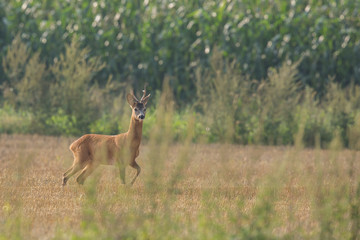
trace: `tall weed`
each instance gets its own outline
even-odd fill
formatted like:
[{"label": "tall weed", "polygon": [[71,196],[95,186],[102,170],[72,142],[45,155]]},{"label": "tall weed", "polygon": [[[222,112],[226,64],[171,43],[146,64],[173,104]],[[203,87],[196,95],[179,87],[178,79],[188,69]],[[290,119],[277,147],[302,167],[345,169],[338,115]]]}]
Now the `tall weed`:
[{"label": "tall weed", "polygon": [[196,75],[197,99],[195,106],[199,108],[202,114],[202,121],[207,131],[212,133],[209,137],[210,142],[219,141],[233,142],[235,138],[235,127],[236,121],[235,117],[237,112],[241,111],[240,106],[240,91],[247,91],[241,87],[245,84],[241,79],[241,75],[235,70],[235,64],[224,61],[220,52],[215,51],[211,59],[211,67],[208,69],[203,69],[199,68]]},{"label": "tall weed", "polygon": [[18,34],[14,39],[6,55],[3,59],[3,65],[4,71],[8,78],[8,80],[2,84],[3,94],[5,101],[17,108],[25,109],[33,111],[38,111],[44,108],[48,96],[45,93],[49,86],[47,81],[45,81],[48,73],[47,73],[45,64],[40,61],[40,53],[38,52],[31,54],[25,43],[24,44]]}]

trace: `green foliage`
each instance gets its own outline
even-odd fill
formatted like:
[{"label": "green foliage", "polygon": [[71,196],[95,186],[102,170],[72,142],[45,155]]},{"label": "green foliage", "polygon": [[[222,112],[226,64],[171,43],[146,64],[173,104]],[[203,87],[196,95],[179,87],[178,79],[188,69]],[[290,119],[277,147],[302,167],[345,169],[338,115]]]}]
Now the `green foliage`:
[{"label": "green foliage", "polygon": [[260,140],[261,142],[283,144],[292,144],[293,136],[297,130],[297,122],[294,116],[294,111],[299,102],[300,92],[296,83],[297,69],[296,71],[297,64],[289,66],[284,65],[277,71],[274,69],[269,70],[269,81],[261,84],[258,89],[258,92],[261,104],[261,119],[263,126],[264,136]]},{"label": "green foliage", "polygon": [[90,124],[90,132],[93,133],[99,133],[111,135],[118,134],[119,130],[120,130],[118,125],[119,123],[109,115],[108,114],[104,114],[98,119]]},{"label": "green foliage", "polygon": [[233,141],[235,137],[234,133],[236,113],[240,112],[239,98],[241,94],[240,91],[246,91],[246,87],[242,88],[245,84],[240,75],[235,70],[235,65],[223,61],[222,57],[217,51],[211,60],[211,68],[203,70],[199,69],[197,73],[197,98],[198,102],[194,105],[199,108],[204,117],[203,121],[207,129],[213,133],[210,137],[210,141]]},{"label": "green foliage", "polygon": [[41,63],[40,56],[38,52],[32,55],[31,55],[29,50],[23,42],[18,34],[14,39],[8,50],[3,62],[3,68],[8,77],[8,80],[2,84],[4,100],[6,100],[14,106],[35,111],[43,107],[45,95],[43,93],[44,89],[48,86],[45,80],[46,76],[46,69],[45,64]]},{"label": "green foliage", "polygon": [[[247,144],[287,145],[302,142],[307,146],[315,146],[319,144],[324,147],[328,147],[339,132],[343,146],[350,147],[350,139],[357,138],[354,130],[355,118],[359,113],[360,100],[359,87],[354,85],[343,88],[335,82],[331,82],[322,100],[317,100],[315,91],[309,87],[302,89],[298,81],[298,63],[289,65],[285,64],[278,69],[270,69],[267,81],[249,80],[237,71],[237,64],[226,61],[219,51],[214,50],[211,61],[211,67],[197,70],[196,95],[193,99],[194,105],[187,108],[179,108],[175,111],[171,109],[172,117],[168,120],[171,127],[172,140],[180,141],[184,138],[190,119],[195,118],[193,141],[202,142],[233,142]],[[6,58],[6,71],[11,78],[3,85],[4,98],[7,102],[2,111],[4,116],[2,121],[1,132],[14,133],[24,133],[33,132],[56,135],[80,135],[88,132],[110,134],[126,132],[129,123],[130,109],[124,98],[123,86],[115,83],[110,78],[106,85],[101,87],[96,83],[92,83],[92,75],[103,66],[94,58],[86,58],[88,50],[81,50],[76,39],[66,47],[66,54],[62,55],[58,61],[46,68],[42,67],[39,75],[30,66],[43,66],[36,54],[26,60],[19,60],[20,54],[29,52],[16,38]],[[143,132],[144,140],[148,140],[153,133],[153,128],[157,124],[157,119],[162,112],[158,110],[161,102],[160,91],[154,93],[150,102]],[[175,102],[171,91],[169,101],[175,109]],[[118,97],[112,97],[119,91],[123,92]],[[43,78],[37,76],[51,76]],[[28,116],[21,120],[21,116]],[[44,89],[44,83],[48,88]]]},{"label": "green foliage", "polygon": [[301,130],[301,141],[307,146],[315,146],[317,142],[326,148],[335,137],[335,133],[339,132],[343,144],[349,147],[349,129],[353,129],[355,118],[359,111],[359,88],[352,85],[343,89],[335,82],[330,83],[326,94],[321,101],[316,99],[316,93],[309,87],[302,89],[298,81],[298,63],[290,65],[285,64],[277,70],[273,69],[269,70],[269,77],[267,81],[249,81],[234,72],[235,65],[228,64],[222,65],[222,60],[217,60],[210,70],[198,75],[197,90],[197,102],[195,107],[201,114],[199,121],[207,133],[207,141],[227,141],[248,144],[256,144],[285,145],[294,144],[297,136]]},{"label": "green foliage", "polygon": [[87,130],[89,125],[93,119],[97,118],[100,104],[94,101],[93,96],[96,96],[98,88],[95,84],[91,85],[92,75],[100,70],[104,66],[100,66],[98,58],[87,58],[89,51],[88,49],[81,49],[78,41],[75,38],[66,48],[65,54],[60,56],[59,60],[50,67],[50,71],[53,77],[54,81],[49,90],[51,97],[52,95],[50,104],[53,109],[63,109],[66,114],[77,120],[76,127],[81,131]]},{"label": "green foliage", "polygon": [[48,126],[49,132],[50,134],[57,135],[63,135],[68,136],[77,134],[78,135],[80,134],[79,130],[75,127],[77,123],[76,117],[67,115],[62,109],[59,109],[57,113],[52,115],[50,118],[46,120],[46,125]]},{"label": "green foliage", "polygon": [[0,109],[0,132],[3,133],[11,134],[20,133],[24,134],[27,133],[31,133],[31,128],[34,118],[34,116],[28,112],[21,111],[17,111],[12,107],[11,106],[6,104],[1,108]]},{"label": "green foliage", "polygon": [[12,36],[2,40],[6,46],[0,51],[4,76],[1,80],[1,102],[11,107],[11,113],[4,107],[5,112],[16,116],[29,115],[32,120],[25,120],[21,131],[22,122],[13,118],[14,124],[4,120],[0,132],[33,132],[45,134],[79,135],[88,132],[114,134],[127,131],[130,114],[123,94],[132,86],[137,90],[145,81],[153,94],[143,133],[145,139],[149,139],[158,114],[159,93],[164,81],[168,81],[173,97],[175,110],[171,119],[173,140],[181,141],[190,118],[196,118],[194,141],[205,142],[233,142],[245,144],[270,144],[285,145],[294,144],[297,136],[304,140],[306,146],[328,146],[338,131],[344,146],[349,146],[349,135],[355,124],[360,105],[357,64],[359,33],[353,29],[359,21],[353,16],[360,7],[357,3],[346,1],[340,6],[335,0],[327,3],[300,1],[277,1],[201,2],[161,2],[105,1],[84,2],[80,1],[34,1],[10,1],[4,4],[6,11],[0,13],[5,21],[7,36]]},{"label": "green foliage", "polygon": [[38,54],[30,55],[28,49],[18,36],[17,36],[12,43],[7,54],[4,58],[4,69],[9,79],[1,85],[4,101],[16,111],[21,112],[31,112],[34,119],[35,124],[28,129],[25,122],[24,126],[26,130],[19,132],[32,131],[48,134],[65,135],[76,135],[89,130],[90,125],[98,119],[100,119],[99,110],[102,109],[109,111],[113,108],[107,106],[109,92],[117,89],[120,85],[112,83],[110,78],[105,86],[101,87],[92,81],[94,74],[100,70],[103,66],[97,58],[87,56],[89,52],[87,49],[81,49],[78,42],[75,38],[70,44],[65,46],[65,54],[61,54],[58,60],[46,67],[41,61]]},{"label": "green foliage", "polygon": [[[40,52],[46,64],[51,64],[65,52],[66,47],[72,40],[74,35],[78,35],[80,46],[89,49],[89,55],[100,58],[106,65],[96,76],[100,83],[105,83],[111,74],[116,81],[123,82],[128,81],[134,88],[147,82],[151,89],[161,89],[164,76],[172,76],[171,84],[175,98],[180,103],[188,103],[196,92],[194,78],[198,68],[208,68],[211,64],[211,56],[214,49],[218,49],[227,60],[236,62],[239,70],[251,80],[255,79],[259,81],[267,78],[269,68],[278,68],[287,61],[294,62],[300,61],[298,67],[298,81],[304,86],[311,86],[319,97],[326,95],[326,88],[332,78],[342,86],[347,86],[353,81],[358,85],[360,77],[358,65],[360,53],[359,41],[360,35],[358,29],[360,21],[357,16],[360,9],[360,2],[351,0],[339,1],[335,0],[327,1],[222,1],[218,0],[206,1],[140,1],[118,0],[86,1],[48,1],[40,0],[24,1],[10,0],[2,4],[0,15],[0,31],[5,33],[0,35],[0,57],[5,56],[7,47],[18,32],[32,52]],[[0,83],[6,80],[1,76]]]}]

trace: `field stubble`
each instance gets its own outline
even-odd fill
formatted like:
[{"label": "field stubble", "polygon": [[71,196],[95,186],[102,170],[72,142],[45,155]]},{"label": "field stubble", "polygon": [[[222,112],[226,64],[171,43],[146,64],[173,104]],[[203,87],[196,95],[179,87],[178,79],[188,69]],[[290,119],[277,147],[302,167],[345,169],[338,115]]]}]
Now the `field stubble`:
[{"label": "field stubble", "polygon": [[[106,235],[114,238],[134,236],[140,238],[154,238],[170,236],[175,233],[179,239],[205,238],[210,234],[214,239],[220,231],[222,237],[241,236],[259,236],[253,231],[258,231],[275,236],[298,236],[314,238],[321,237],[328,220],[331,228],[335,228],[331,233],[335,238],[339,238],[356,230],[351,216],[354,199],[359,173],[359,153],[348,150],[338,150],[298,149],[291,147],[246,146],[219,144],[204,145],[198,144],[190,145],[188,162],[179,175],[179,179],[170,186],[171,179],[178,164],[178,158],[181,153],[182,145],[169,145],[167,157],[156,172],[152,171],[151,149],[150,144],[145,144],[141,147],[138,162],[143,172],[132,187],[121,185],[117,167],[111,166],[102,166],[86,181],[84,186],[79,186],[72,177],[65,188],[61,187],[62,174],[72,163],[72,155],[68,147],[74,139],[38,136],[2,135],[0,139],[0,230],[9,238],[15,231],[24,238],[67,238],[73,235],[86,236],[83,222],[92,222],[102,230],[109,231],[116,229],[117,235]],[[136,171],[128,166],[126,174],[127,183]],[[152,224],[155,230],[149,230],[146,224]],[[181,228],[170,229],[174,223]],[[335,229],[340,227],[345,227],[344,232]],[[339,221],[327,219],[337,217]],[[165,229],[165,233],[154,233]],[[136,229],[142,229],[140,234]],[[162,219],[168,223],[161,223]],[[156,226],[160,223],[166,225]]]}]

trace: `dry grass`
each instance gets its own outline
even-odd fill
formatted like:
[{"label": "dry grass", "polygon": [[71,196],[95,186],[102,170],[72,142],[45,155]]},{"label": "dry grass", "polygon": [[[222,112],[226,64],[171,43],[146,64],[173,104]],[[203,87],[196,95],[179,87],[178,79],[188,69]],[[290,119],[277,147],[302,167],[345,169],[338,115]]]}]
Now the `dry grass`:
[{"label": "dry grass", "polygon": [[[68,184],[65,188],[61,187],[62,173],[72,164],[72,156],[68,148],[73,139],[38,136],[18,136],[1,135],[0,140],[0,230],[7,238],[17,230],[22,238],[48,239],[56,237],[65,238],[75,235],[82,235],[84,231],[83,222],[91,221],[103,230],[123,232],[143,229],[138,238],[157,238],[155,231],[164,231],[165,226],[155,227],[153,231],[144,226],[165,221],[175,222],[183,228],[168,230],[168,237],[173,233],[178,234],[176,238],[206,238],[206,229],[210,228],[210,238],[217,238],[212,231],[212,227],[220,227],[224,233],[224,238],[237,235],[240,229],[250,229],[259,218],[264,217],[264,228],[269,224],[271,234],[278,237],[298,233],[303,237],[317,238],[321,236],[323,221],[327,213],[333,216],[327,209],[327,203],[333,210],[338,207],[336,198],[342,203],[353,196],[360,173],[359,153],[350,151],[297,149],[288,147],[270,147],[227,145],[191,145],[189,152],[191,157],[188,164],[173,187],[169,187],[169,182],[172,177],[182,151],[182,145],[169,146],[169,155],[158,171],[158,177],[154,180],[152,175],[150,145],[142,146],[138,162],[143,172],[132,187],[121,185],[117,169],[112,166],[102,166],[87,181],[83,187],[78,186],[73,178],[69,180]],[[344,231],[350,230],[352,226],[349,215],[346,211],[350,208],[344,202],[338,209],[346,212],[335,215],[348,220]],[[267,223],[265,214],[266,202],[274,209],[269,214],[271,223]],[[135,171],[127,167],[127,182]],[[110,235],[111,238],[127,238],[122,235]],[[203,229],[201,235],[193,235],[199,228]],[[149,188],[150,181],[157,185]],[[333,236],[338,237],[336,229]],[[87,211],[94,211],[93,215]],[[335,224],[334,228],[341,227]]]}]

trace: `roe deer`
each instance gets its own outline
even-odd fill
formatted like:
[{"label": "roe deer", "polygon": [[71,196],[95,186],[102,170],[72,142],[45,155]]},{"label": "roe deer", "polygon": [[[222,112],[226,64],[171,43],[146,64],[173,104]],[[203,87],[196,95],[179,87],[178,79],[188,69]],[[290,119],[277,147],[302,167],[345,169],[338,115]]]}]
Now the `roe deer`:
[{"label": "roe deer", "polygon": [[142,136],[142,132],[143,120],[145,119],[146,107],[150,94],[146,96],[146,91],[144,88],[142,97],[140,101],[132,94],[127,94],[127,101],[132,109],[132,113],[128,132],[117,135],[109,136],[111,135],[88,134],[84,135],[75,141],[70,145],[70,149],[73,153],[74,157],[73,165],[63,174],[63,181],[62,185],[65,186],[69,178],[81,170],[81,172],[76,180],[79,184],[83,184],[86,178],[101,164],[112,165],[117,162],[120,172],[120,177],[123,184],[125,184],[125,168],[127,164],[136,169],[136,174],[131,183],[132,185],[140,173],[141,169],[135,160],[139,153],[139,148]]}]

